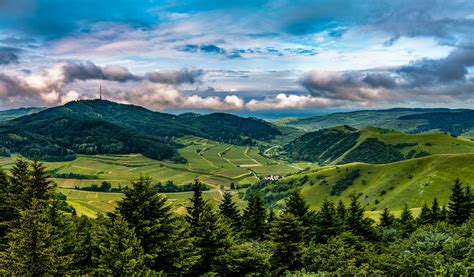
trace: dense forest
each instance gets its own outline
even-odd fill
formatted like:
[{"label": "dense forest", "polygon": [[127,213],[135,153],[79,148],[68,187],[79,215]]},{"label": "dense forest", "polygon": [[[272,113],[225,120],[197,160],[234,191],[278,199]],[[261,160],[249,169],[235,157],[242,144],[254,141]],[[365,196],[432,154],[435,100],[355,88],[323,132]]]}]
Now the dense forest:
[{"label": "dense forest", "polygon": [[354,195],[349,205],[325,201],[318,211],[310,210],[297,189],[290,190],[283,209],[275,210],[267,208],[258,194],[254,194],[243,211],[238,210],[230,192],[226,192],[220,205],[216,208],[203,198],[200,184],[196,182],[185,216],[172,213],[172,204],[154,188],[150,179],[143,176],[130,184],[115,211],[95,218],[78,217],[72,208],[66,204],[66,196],[56,194],[54,184],[48,180],[47,172],[41,163],[19,159],[8,173],[0,173],[0,275],[36,276],[65,275],[142,275],[151,276],[178,275],[182,276],[215,275],[231,276],[252,275],[274,276],[290,274],[301,275],[371,275],[412,276],[440,275],[445,276],[474,275],[474,241],[473,196],[469,186],[464,186],[459,179],[453,183],[449,205],[440,207],[436,198],[425,204],[419,216],[415,218],[407,205],[399,217],[395,217],[388,209],[384,210],[378,223],[364,216],[364,209]]},{"label": "dense forest", "polygon": [[460,111],[449,111],[420,114],[406,115],[399,118],[401,120],[422,120],[426,122],[416,127],[415,132],[425,132],[431,130],[440,130],[448,132],[454,135],[460,135],[474,128],[474,111],[470,110],[462,110]]}]

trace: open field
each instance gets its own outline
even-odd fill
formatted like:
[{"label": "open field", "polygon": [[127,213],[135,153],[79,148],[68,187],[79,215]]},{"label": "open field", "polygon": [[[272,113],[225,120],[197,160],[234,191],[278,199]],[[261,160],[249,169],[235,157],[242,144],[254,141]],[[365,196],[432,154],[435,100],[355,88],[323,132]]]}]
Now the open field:
[{"label": "open field", "polygon": [[[58,190],[67,196],[67,202],[74,207],[78,215],[85,215],[91,217],[97,216],[97,214],[102,213],[110,212],[114,210],[116,206],[116,202],[123,198],[123,193],[117,193],[91,192],[64,188],[59,188]],[[179,213],[184,213],[188,200],[192,196],[192,192],[182,192],[178,193],[169,193],[165,194],[173,206],[175,211]],[[222,191],[219,190],[203,191],[203,197],[215,206],[219,205],[222,198]],[[233,192],[235,201],[240,209],[243,209],[245,205],[244,201],[238,198],[236,192]]]},{"label": "open field", "polygon": [[[243,184],[254,183],[262,177],[268,175],[285,175],[301,171],[302,167],[298,164],[290,164],[283,161],[273,160],[260,155],[256,147],[240,146],[219,143],[196,137],[184,137],[178,141],[186,146],[178,150],[181,155],[187,159],[187,164],[179,164],[169,161],[160,161],[147,158],[139,154],[119,155],[78,155],[76,160],[65,162],[45,162],[47,169],[52,171],[55,175],[73,173],[87,176],[87,178],[51,178],[61,187],[68,188],[88,186],[92,184],[99,184],[103,181],[108,181],[115,187],[128,185],[131,180],[136,179],[141,175],[146,175],[150,177],[156,182],[164,182],[171,180],[178,185],[192,183],[196,178],[212,187],[229,186],[231,182]],[[11,166],[18,155],[7,158],[0,158],[0,167],[7,168]]]}]

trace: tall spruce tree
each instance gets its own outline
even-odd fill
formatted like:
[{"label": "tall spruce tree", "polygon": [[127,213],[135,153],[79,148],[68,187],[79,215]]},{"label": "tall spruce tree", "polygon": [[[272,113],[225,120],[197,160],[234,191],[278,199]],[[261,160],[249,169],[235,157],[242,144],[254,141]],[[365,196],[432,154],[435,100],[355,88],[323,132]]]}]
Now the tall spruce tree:
[{"label": "tall spruce tree", "polygon": [[431,215],[433,223],[437,222],[442,220],[442,217],[441,212],[437,198],[435,197],[433,200],[431,208]]},{"label": "tall spruce tree", "polygon": [[309,206],[303,198],[301,194],[298,190],[293,190],[289,195],[285,202],[286,206],[284,210],[284,212],[293,214],[296,218],[300,220],[305,226],[309,226],[310,223],[309,214],[310,213]]},{"label": "tall spruce tree", "polygon": [[5,248],[7,240],[6,241],[6,236],[8,228],[8,223],[17,215],[14,209],[9,203],[9,182],[6,174],[0,169],[0,252]]},{"label": "tall spruce tree", "polygon": [[112,219],[106,220],[106,226],[100,230],[98,235],[100,242],[98,246],[99,250],[99,254],[98,257],[94,257],[95,262],[97,265],[97,273],[101,275],[128,276],[139,276],[145,274],[146,271],[145,262],[146,257],[138,239],[135,234],[133,229],[129,228],[127,222],[119,215]]},{"label": "tall spruce tree", "polygon": [[342,225],[343,224],[344,224],[346,220],[347,214],[347,210],[342,200],[339,200],[336,210],[336,213],[338,218]]},{"label": "tall spruce tree", "polygon": [[123,199],[117,203],[117,211],[135,232],[139,240],[144,251],[150,258],[147,262],[147,267],[157,271],[162,271],[169,274],[182,274],[191,267],[198,260],[194,253],[191,240],[175,213],[173,213],[171,204],[169,204],[166,197],[156,191],[152,186],[150,178],[145,177],[141,177],[131,183],[131,187],[125,191]]},{"label": "tall spruce tree", "polygon": [[448,221],[453,224],[461,224],[465,222],[470,216],[470,205],[469,197],[466,195],[462,186],[462,183],[458,177],[455,182],[452,188],[452,192],[450,196],[450,201],[448,207]]},{"label": "tall spruce tree", "polygon": [[239,212],[235,203],[232,199],[232,193],[230,192],[224,192],[223,198],[221,204],[220,202],[219,208],[221,215],[228,219],[230,221],[232,229],[236,232],[238,232],[241,228],[241,217]]},{"label": "tall spruce tree", "polygon": [[400,228],[404,237],[408,237],[416,228],[415,220],[414,219],[411,211],[408,207],[408,205],[405,205],[403,210],[402,211],[399,221],[400,225]]},{"label": "tall spruce tree", "polygon": [[231,237],[231,228],[227,221],[221,215],[217,213],[211,205],[207,203],[202,211],[200,223],[196,230],[195,241],[195,246],[197,246],[201,257],[199,261],[191,271],[191,275],[200,275],[211,271],[215,266],[218,261],[217,258],[225,254],[226,250],[230,248],[233,244],[233,241]]},{"label": "tall spruce tree", "polygon": [[340,221],[338,218],[335,207],[334,208],[334,203],[326,199],[323,203],[320,210],[317,214],[316,224],[313,226],[316,238],[315,239],[319,242],[323,243],[327,242],[329,238],[338,234],[340,230]]},{"label": "tall spruce tree", "polygon": [[186,219],[190,227],[192,237],[193,236],[197,236],[196,231],[200,226],[202,216],[207,204],[207,201],[203,199],[202,194],[202,186],[200,182],[196,179],[193,189],[193,195],[190,199],[191,205],[186,208],[187,212]]},{"label": "tall spruce tree", "polygon": [[370,239],[373,235],[373,231],[372,226],[373,222],[371,219],[364,217],[364,210],[360,204],[358,200],[357,196],[353,195],[351,197],[351,202],[348,211],[346,224],[349,229],[353,233],[357,235],[363,236]]},{"label": "tall spruce tree", "polygon": [[304,251],[304,242],[303,238],[305,233],[305,228],[300,220],[292,213],[284,212],[281,217],[277,219],[272,229],[271,235],[272,239],[275,244],[275,250],[271,260],[275,268],[275,272],[279,275],[287,270],[292,271],[301,269]]},{"label": "tall spruce tree", "polygon": [[73,274],[83,275],[92,273],[94,269],[93,259],[94,255],[98,252],[97,240],[94,233],[94,220],[84,215],[79,217],[73,218],[73,226],[71,234],[74,244],[73,248],[74,258],[71,265],[74,270]]},{"label": "tall spruce tree", "polygon": [[395,216],[392,214],[390,212],[386,207],[381,214],[380,222],[380,226],[383,227],[391,227],[395,221]]},{"label": "tall spruce tree", "polygon": [[72,256],[62,256],[63,250],[64,240],[56,234],[47,215],[44,211],[44,204],[37,199],[32,199],[29,208],[20,211],[20,218],[9,231],[7,236],[8,240],[8,247],[4,252],[0,253],[0,265],[7,271],[9,275],[26,276],[44,276],[60,274],[64,274],[72,260]]},{"label": "tall spruce tree", "polygon": [[258,194],[256,194],[248,201],[248,205],[244,212],[243,216],[244,234],[247,238],[258,240],[264,240],[266,236],[268,231],[267,218],[267,213],[262,200]]},{"label": "tall spruce tree", "polygon": [[430,224],[434,222],[433,219],[433,215],[431,210],[425,202],[418,217],[418,222],[421,224]]}]

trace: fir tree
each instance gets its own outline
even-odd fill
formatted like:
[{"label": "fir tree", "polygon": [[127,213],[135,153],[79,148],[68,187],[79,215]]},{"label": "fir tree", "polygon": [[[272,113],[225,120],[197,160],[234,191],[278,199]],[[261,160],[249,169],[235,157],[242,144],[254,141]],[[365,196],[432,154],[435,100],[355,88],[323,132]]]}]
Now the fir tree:
[{"label": "fir tree", "polygon": [[187,210],[186,220],[190,226],[192,236],[196,236],[196,232],[197,228],[199,228],[201,220],[202,215],[207,203],[202,196],[202,186],[196,179],[193,189],[193,195],[190,199],[191,205],[185,209]]},{"label": "fir tree", "polygon": [[465,222],[470,216],[470,202],[468,198],[464,192],[461,181],[457,178],[452,188],[452,192],[450,198],[448,214],[448,221],[453,224],[461,224]]},{"label": "fir tree", "polygon": [[44,205],[36,199],[32,199],[29,209],[21,210],[19,219],[10,230],[7,236],[9,246],[4,253],[1,253],[0,260],[1,267],[5,268],[8,273],[12,275],[25,276],[41,276],[59,274],[65,274],[64,270],[71,263],[72,257],[68,256],[61,256],[62,250],[64,243],[63,239],[55,234],[54,229],[47,216],[43,211]]},{"label": "fir tree", "polygon": [[9,187],[9,183],[7,177],[7,176],[4,172],[0,170],[0,252],[5,247],[6,241],[6,236],[8,228],[8,224],[16,215],[15,211],[12,206],[9,205],[9,195],[8,191]]},{"label": "fir tree", "polygon": [[372,223],[374,222],[370,219],[364,217],[364,210],[361,206],[356,196],[352,195],[351,198],[351,202],[348,210],[347,217],[347,226],[354,234],[362,236],[369,238],[373,236]]},{"label": "fir tree", "polygon": [[99,250],[99,254],[97,258],[94,258],[98,268],[97,270],[99,274],[122,276],[141,275],[146,272],[145,263],[145,255],[139,241],[134,233],[133,229],[130,229],[126,221],[119,215],[112,219],[108,220],[106,226],[99,234],[100,242],[98,246]]},{"label": "fir tree", "polygon": [[170,274],[181,274],[188,269],[196,262],[197,258],[193,253],[192,243],[181,223],[172,209],[165,196],[159,193],[151,186],[151,178],[141,177],[137,181],[133,181],[131,188],[126,190],[124,194],[124,198],[117,204],[117,210],[130,227],[134,229],[144,251],[151,258],[147,262],[148,267],[157,271],[163,271]]},{"label": "fir tree", "polygon": [[385,208],[381,215],[380,222],[380,226],[385,227],[391,227],[395,221],[395,219],[394,215],[390,213],[390,211],[386,208]]},{"label": "fir tree", "polygon": [[233,242],[231,236],[230,237],[231,231],[227,221],[216,212],[210,204],[206,204],[203,209],[200,223],[196,230],[195,245],[198,247],[201,258],[192,271],[192,275],[199,275],[211,271],[217,261],[217,258],[225,254],[226,250],[232,246]]},{"label": "fir tree", "polygon": [[302,225],[302,223],[294,214],[285,212],[275,223],[272,229],[272,238],[275,244],[275,250],[272,259],[275,270],[279,275],[286,270],[292,271],[301,269],[302,265],[302,259],[304,251],[304,244],[303,237],[306,229]]},{"label": "fir tree", "polygon": [[403,209],[399,220],[400,226],[400,228],[404,237],[408,237],[416,228],[414,219],[411,211],[408,207],[406,204]]},{"label": "fir tree", "polygon": [[336,210],[333,202],[326,200],[323,203],[321,208],[316,217],[317,218],[316,223],[314,227],[315,228],[316,236],[317,241],[324,243],[331,237],[337,235],[339,232],[340,222],[336,213]]},{"label": "fir tree", "polygon": [[232,229],[236,232],[240,230],[241,224],[241,217],[236,205],[233,201],[232,198],[232,193],[228,192],[225,192],[223,196],[223,200],[219,206],[220,213],[226,218],[230,221]]},{"label": "fir tree", "polygon": [[426,203],[425,203],[422,208],[420,214],[418,218],[418,222],[421,224],[429,224],[433,223],[433,217],[431,209],[430,209]]},{"label": "fir tree", "polygon": [[431,208],[431,214],[432,222],[434,223],[442,220],[442,217],[441,212],[437,198],[435,197],[433,200],[433,202]]},{"label": "fir tree", "polygon": [[255,194],[248,202],[248,205],[244,212],[243,218],[244,222],[244,235],[248,238],[258,240],[263,240],[267,234],[267,214],[262,200],[259,195]]},{"label": "fir tree", "polygon": [[342,225],[346,220],[347,212],[347,210],[342,200],[339,200],[338,205],[336,209],[336,213],[338,218]]},{"label": "fir tree", "polygon": [[94,269],[93,258],[98,250],[97,241],[94,235],[94,225],[93,220],[85,216],[82,216],[74,218],[73,225],[72,235],[74,243],[74,250],[73,248],[74,257],[72,266],[76,274],[87,274],[91,273]]},{"label": "fir tree", "polygon": [[309,218],[308,220],[309,212],[309,206],[303,198],[298,190],[293,190],[289,195],[285,202],[286,204],[286,208],[285,206],[284,212],[292,214],[304,224],[309,226]]}]

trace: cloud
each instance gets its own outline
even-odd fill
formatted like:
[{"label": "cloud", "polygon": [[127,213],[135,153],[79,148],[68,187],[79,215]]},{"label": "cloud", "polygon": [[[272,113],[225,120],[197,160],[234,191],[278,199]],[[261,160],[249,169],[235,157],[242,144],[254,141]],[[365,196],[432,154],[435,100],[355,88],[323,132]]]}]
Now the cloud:
[{"label": "cloud", "polygon": [[18,64],[19,60],[19,58],[17,54],[20,50],[15,48],[8,47],[4,47],[0,46],[0,65]]},{"label": "cloud", "polygon": [[[474,82],[472,78],[468,78],[468,68],[474,66],[474,52],[472,48],[455,48],[447,57],[440,59],[422,59],[403,66],[387,69],[383,68],[368,70],[333,72],[309,72],[299,80],[300,85],[309,91],[313,96],[346,101],[365,103],[375,103],[379,101],[416,101],[416,99],[423,99],[423,101],[439,101],[440,94],[444,91],[445,97],[452,100],[458,97],[462,97],[473,93],[472,88]],[[432,99],[428,99],[431,94]]]},{"label": "cloud", "polygon": [[87,62],[70,62],[65,64],[61,66],[62,73],[64,74],[64,78],[66,83],[71,83],[77,80],[105,80],[121,82],[125,82],[134,80],[138,80],[138,78],[129,72],[127,68],[117,65],[108,65],[104,68],[100,67],[89,61]]},{"label": "cloud", "polygon": [[146,73],[144,77],[147,80],[154,83],[169,84],[174,85],[189,84],[193,84],[199,82],[200,78],[204,75],[204,70],[196,70],[182,69],[178,71],[155,71]]},{"label": "cloud", "polygon": [[312,107],[326,107],[333,106],[337,103],[334,100],[322,97],[317,97],[310,95],[296,95],[292,94],[288,95],[284,93],[280,93],[275,97],[269,97],[262,100],[258,100],[252,99],[244,106],[248,109],[252,111],[261,110],[274,110],[297,109],[302,109]]}]

